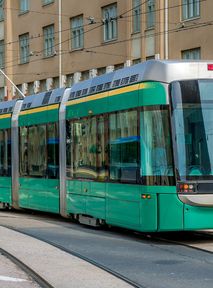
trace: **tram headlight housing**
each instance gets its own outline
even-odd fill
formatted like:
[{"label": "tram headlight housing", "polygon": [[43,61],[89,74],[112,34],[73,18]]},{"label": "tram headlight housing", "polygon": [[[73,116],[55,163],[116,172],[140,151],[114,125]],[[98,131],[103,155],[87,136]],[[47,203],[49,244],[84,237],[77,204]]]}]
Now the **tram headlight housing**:
[{"label": "tram headlight housing", "polygon": [[179,183],[177,187],[179,193],[195,193],[196,191],[196,187],[195,183]]}]

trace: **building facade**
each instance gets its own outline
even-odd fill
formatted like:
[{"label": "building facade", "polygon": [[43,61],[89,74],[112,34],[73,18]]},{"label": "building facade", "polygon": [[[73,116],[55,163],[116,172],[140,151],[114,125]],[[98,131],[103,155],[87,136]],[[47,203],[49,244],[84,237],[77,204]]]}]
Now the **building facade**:
[{"label": "building facade", "polygon": [[[212,28],[213,0],[149,0],[145,1],[141,0],[94,0],[89,2],[84,0],[0,0],[0,64],[4,71],[25,95],[31,94],[60,87],[70,87],[73,83],[127,66],[150,59],[213,59],[211,34]],[[18,93],[7,80],[0,80],[0,95],[2,100],[18,98]]]}]

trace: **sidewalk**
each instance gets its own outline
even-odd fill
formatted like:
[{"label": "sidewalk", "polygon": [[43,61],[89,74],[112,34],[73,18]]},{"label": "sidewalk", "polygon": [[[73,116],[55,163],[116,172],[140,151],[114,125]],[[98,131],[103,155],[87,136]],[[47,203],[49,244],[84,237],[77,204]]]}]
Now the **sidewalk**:
[{"label": "sidewalk", "polygon": [[[16,257],[42,277],[54,287],[57,288],[113,288],[130,288],[131,286],[119,279],[85,261],[64,252],[50,245],[43,242],[22,234],[0,226],[0,247]],[[0,275],[18,278],[22,279],[22,276],[17,272],[15,268],[11,267],[13,265],[7,265],[7,259],[4,259],[5,266],[4,269],[0,267]],[[12,286],[4,285],[4,284],[0,277],[0,287],[19,287],[26,288],[21,282],[21,286]],[[33,286],[27,286],[30,287],[39,287]]]}]

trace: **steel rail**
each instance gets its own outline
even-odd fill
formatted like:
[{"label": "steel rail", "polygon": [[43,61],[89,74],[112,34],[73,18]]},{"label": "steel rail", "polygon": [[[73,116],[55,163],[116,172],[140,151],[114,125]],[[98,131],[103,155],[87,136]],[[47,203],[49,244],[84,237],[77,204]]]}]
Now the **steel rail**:
[{"label": "steel rail", "polygon": [[0,253],[7,258],[13,263],[17,266],[29,276],[39,285],[43,288],[54,288],[51,284],[37,273],[24,263],[21,261],[16,257],[10,253],[5,250],[1,248],[0,249]]},{"label": "steel rail", "polygon": [[[54,247],[66,253],[76,257],[91,264],[100,269],[125,282],[133,287],[138,288],[148,288],[148,287],[135,282],[121,274],[89,258],[84,256],[79,253],[75,252],[74,250],[68,249],[60,245],[42,238],[20,230],[16,228],[14,228],[8,225],[2,225],[1,223],[1,226],[16,232],[20,233],[24,235],[29,236],[37,240],[41,241]],[[43,286],[46,288],[50,287],[54,288],[51,286]]]}]

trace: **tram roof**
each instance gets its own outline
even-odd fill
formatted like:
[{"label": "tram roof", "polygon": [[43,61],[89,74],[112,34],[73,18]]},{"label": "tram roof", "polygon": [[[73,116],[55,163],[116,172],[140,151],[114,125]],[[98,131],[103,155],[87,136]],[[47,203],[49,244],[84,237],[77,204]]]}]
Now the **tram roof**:
[{"label": "tram roof", "polygon": [[17,101],[18,100],[13,100],[9,101],[4,101],[0,102],[0,115],[2,114],[11,113],[13,112],[15,105]]},{"label": "tram roof", "polygon": [[48,105],[60,103],[62,99],[62,98],[65,88],[60,88],[49,91],[38,93],[39,94],[35,94],[25,97],[23,101],[21,111],[34,108]]},{"label": "tram roof", "polygon": [[193,60],[150,60],[143,63],[140,63],[133,66],[117,70],[113,72],[98,76],[92,79],[87,80],[77,83],[72,86],[70,95],[69,100],[93,94],[98,93],[128,85],[144,81],[157,81],[165,83],[170,83],[176,80],[198,79],[205,78],[213,78],[213,71],[209,69],[208,65],[212,65],[213,70],[213,60],[209,61]]}]

